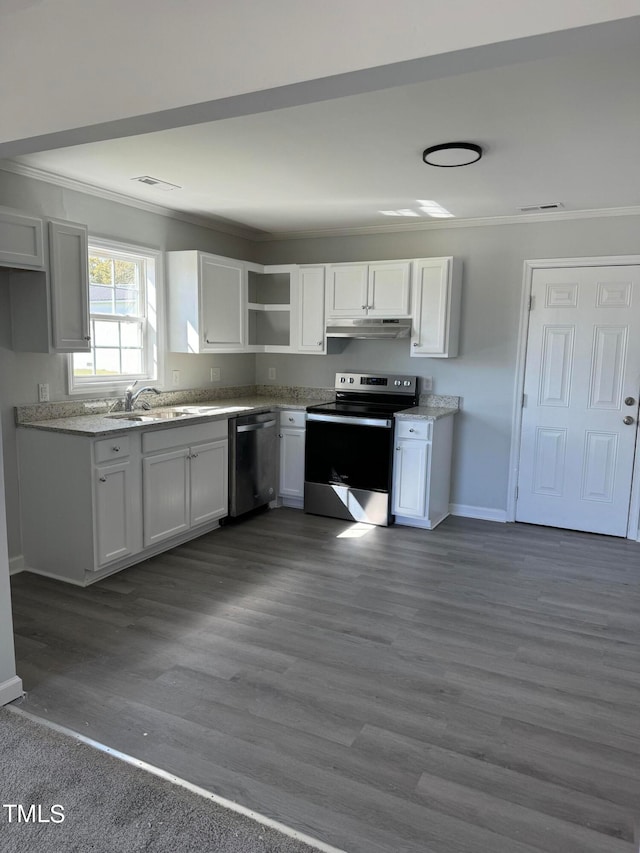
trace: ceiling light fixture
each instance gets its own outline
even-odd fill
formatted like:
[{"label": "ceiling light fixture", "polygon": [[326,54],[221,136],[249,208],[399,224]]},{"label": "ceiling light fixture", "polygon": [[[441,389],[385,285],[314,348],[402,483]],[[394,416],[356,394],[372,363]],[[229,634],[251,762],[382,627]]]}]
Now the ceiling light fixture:
[{"label": "ceiling light fixture", "polygon": [[428,147],[423,152],[423,160],[426,164],[438,167],[450,168],[468,165],[478,161],[482,156],[483,152],[481,147],[475,143],[463,142],[451,142]]}]

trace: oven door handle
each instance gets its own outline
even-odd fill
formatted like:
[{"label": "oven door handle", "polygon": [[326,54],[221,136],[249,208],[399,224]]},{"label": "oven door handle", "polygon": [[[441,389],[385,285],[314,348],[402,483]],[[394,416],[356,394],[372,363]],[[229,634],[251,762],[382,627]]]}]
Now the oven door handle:
[{"label": "oven door handle", "polygon": [[318,421],[337,424],[344,424],[375,427],[387,429],[391,429],[393,422],[391,419],[380,419],[360,417],[352,417],[344,415],[320,414],[311,413],[307,412],[307,421]]}]

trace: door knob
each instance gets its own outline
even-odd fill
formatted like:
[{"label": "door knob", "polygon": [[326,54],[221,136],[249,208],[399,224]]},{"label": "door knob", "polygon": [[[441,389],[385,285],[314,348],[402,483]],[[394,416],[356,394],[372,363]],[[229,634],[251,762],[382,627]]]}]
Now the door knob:
[{"label": "door knob", "polygon": [[636,401],[634,398],[629,396],[630,397],[626,397],[624,401],[626,406],[631,406],[635,405]]},{"label": "door knob", "polygon": [[625,416],[623,419],[623,423],[626,425],[630,425],[634,423],[634,421],[633,417],[629,416]]}]

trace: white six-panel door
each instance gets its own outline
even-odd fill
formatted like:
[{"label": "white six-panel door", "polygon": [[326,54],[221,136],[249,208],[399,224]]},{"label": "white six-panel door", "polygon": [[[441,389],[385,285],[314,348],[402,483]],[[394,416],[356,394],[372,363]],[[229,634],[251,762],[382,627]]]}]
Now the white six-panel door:
[{"label": "white six-panel door", "polygon": [[516,521],[623,536],[627,531],[636,438],[640,381],[640,266],[614,266],[535,270],[533,274],[532,301],[527,345]]}]

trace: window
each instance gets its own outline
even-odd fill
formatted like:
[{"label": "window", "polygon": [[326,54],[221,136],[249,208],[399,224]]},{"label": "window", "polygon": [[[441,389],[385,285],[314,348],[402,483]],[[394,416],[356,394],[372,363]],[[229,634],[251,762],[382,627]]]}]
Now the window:
[{"label": "window", "polygon": [[150,250],[102,240],[89,239],[89,294],[90,328],[92,347],[90,352],[71,354],[69,364],[70,392],[82,393],[87,391],[120,389],[135,379],[156,379],[158,375],[158,327],[156,282],[160,253]]}]

